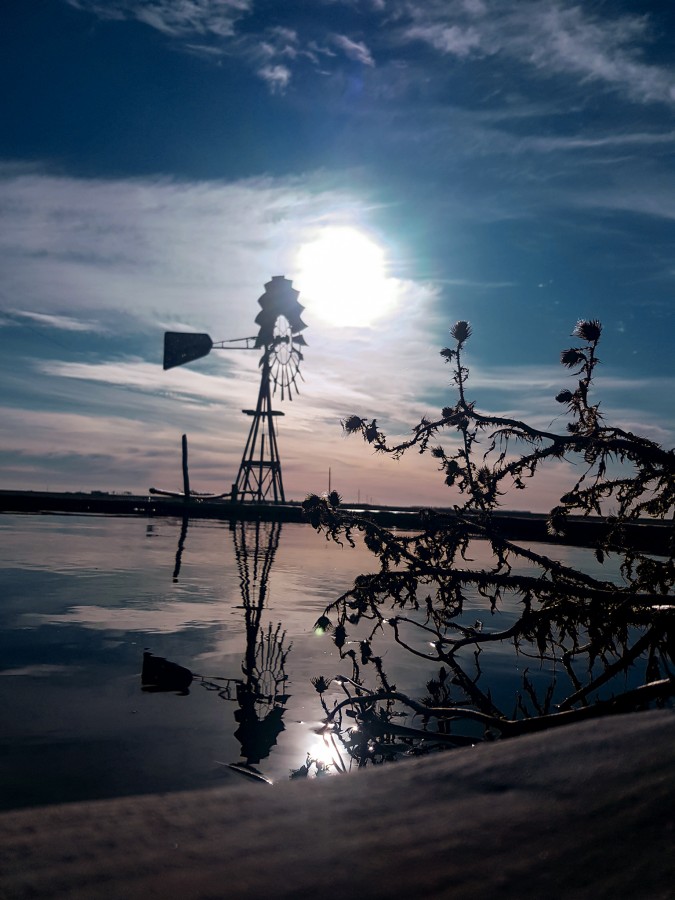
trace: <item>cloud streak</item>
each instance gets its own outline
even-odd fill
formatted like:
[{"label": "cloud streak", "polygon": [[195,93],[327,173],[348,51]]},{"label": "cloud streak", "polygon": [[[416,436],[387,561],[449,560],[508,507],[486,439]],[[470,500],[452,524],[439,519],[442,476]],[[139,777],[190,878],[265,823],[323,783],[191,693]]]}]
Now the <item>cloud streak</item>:
[{"label": "cloud streak", "polygon": [[8,313],[13,317],[32,321],[41,326],[58,330],[81,332],[94,332],[101,333],[105,331],[103,327],[97,324],[68,316],[33,312],[25,310],[12,310]]},{"label": "cloud streak", "polygon": [[641,57],[641,49],[650,43],[648,16],[620,15],[598,17],[581,5],[554,0],[535,0],[512,2],[493,1],[484,3],[436,2],[422,3],[410,8],[412,22],[401,29],[404,40],[425,42],[440,52],[465,60],[475,57],[504,57],[535,70],[546,77],[565,76],[618,90],[634,102],[675,104],[675,79],[673,69],[645,62]]},{"label": "cloud streak", "polygon": [[341,34],[335,34],[332,39],[334,44],[341,49],[347,58],[367,66],[373,67],[375,64],[373,57],[369,49],[363,42],[352,40],[348,36]]},{"label": "cloud streak", "polygon": [[344,191],[322,187],[322,176],[273,180],[266,177],[237,182],[179,182],[168,179],[124,180],[67,178],[32,173],[0,178],[0,252],[6,297],[32,297],[32,315],[71,315],[74,308],[84,317],[102,309],[121,310],[139,315],[149,322],[175,317],[202,330],[206,322],[218,338],[244,336],[251,331],[250,301],[262,292],[261,279],[292,270],[297,246],[330,217],[361,218],[368,202]]},{"label": "cloud streak", "polygon": [[65,0],[69,4],[77,9],[92,13],[103,19],[113,20],[134,19],[157,30],[170,38],[191,38],[195,36],[212,35],[220,38],[229,37],[233,34],[236,22],[252,8],[253,0],[104,0]]}]

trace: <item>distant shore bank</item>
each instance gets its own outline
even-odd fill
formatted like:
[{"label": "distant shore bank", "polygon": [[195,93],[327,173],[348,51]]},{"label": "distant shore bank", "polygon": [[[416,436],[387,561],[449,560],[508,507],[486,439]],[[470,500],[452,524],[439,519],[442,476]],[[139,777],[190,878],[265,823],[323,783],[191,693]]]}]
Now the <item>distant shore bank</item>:
[{"label": "distant shore bank", "polygon": [[[306,519],[300,502],[276,503],[233,503],[228,500],[193,497],[189,499],[152,494],[110,493],[102,491],[82,492],[61,492],[0,490],[0,513],[30,513],[83,514],[214,519],[226,521],[274,521],[304,523]],[[571,517],[565,538],[552,538],[547,531],[545,514],[503,511],[496,514],[503,536],[511,540],[556,543],[578,546],[594,546],[608,529],[605,520],[599,517]],[[670,555],[673,524],[644,521],[626,526],[626,539],[635,549],[660,555]],[[385,527],[396,527],[407,530],[416,530],[427,527],[420,514],[423,508],[355,505],[344,507],[367,516]],[[443,516],[453,516],[453,510],[440,508],[433,511]]]}]

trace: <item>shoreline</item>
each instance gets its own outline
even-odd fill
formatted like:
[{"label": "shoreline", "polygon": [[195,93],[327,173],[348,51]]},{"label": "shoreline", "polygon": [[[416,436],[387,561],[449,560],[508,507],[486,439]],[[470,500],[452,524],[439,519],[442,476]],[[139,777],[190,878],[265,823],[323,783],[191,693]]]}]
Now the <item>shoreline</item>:
[{"label": "shoreline", "polygon": [[[150,493],[144,494],[93,492],[61,492],[10,490],[0,490],[0,514],[23,513],[43,514],[48,513],[155,517],[159,516],[227,521],[270,521],[308,523],[298,500],[283,503],[233,503],[228,500],[192,497],[187,501],[183,498]],[[512,540],[590,547],[595,546],[607,532],[607,522],[602,517],[570,517],[564,538],[555,538],[547,533],[547,514],[499,511],[494,514],[503,537]],[[636,550],[659,555],[670,555],[673,528],[671,523],[643,521],[624,525],[625,543]],[[419,513],[422,508],[345,504],[342,508],[366,516],[384,527],[394,527],[413,531],[426,528]],[[454,510],[447,508],[437,508],[432,511],[445,516],[454,516]]]}]

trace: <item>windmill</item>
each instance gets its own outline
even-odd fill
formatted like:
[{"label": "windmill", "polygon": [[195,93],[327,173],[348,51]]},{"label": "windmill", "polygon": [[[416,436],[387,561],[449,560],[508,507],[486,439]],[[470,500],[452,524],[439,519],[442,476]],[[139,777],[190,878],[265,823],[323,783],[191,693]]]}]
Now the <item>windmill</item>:
[{"label": "windmill", "polygon": [[265,291],[258,300],[261,309],[255,320],[260,329],[256,336],[214,343],[208,334],[165,333],[163,366],[166,370],[206,356],[213,349],[263,349],[260,361],[261,377],[256,408],[241,411],[253,418],[236,480],[232,485],[231,500],[285,502],[282,474],[274,418],[285,414],[272,408],[272,396],[280,391],[281,399],[293,400],[293,393],[298,393],[298,379],[303,358],[302,349],[306,344],[301,332],[307,327],[301,318],[303,308],[298,301],[299,293],[284,276],[274,276],[265,285]]}]

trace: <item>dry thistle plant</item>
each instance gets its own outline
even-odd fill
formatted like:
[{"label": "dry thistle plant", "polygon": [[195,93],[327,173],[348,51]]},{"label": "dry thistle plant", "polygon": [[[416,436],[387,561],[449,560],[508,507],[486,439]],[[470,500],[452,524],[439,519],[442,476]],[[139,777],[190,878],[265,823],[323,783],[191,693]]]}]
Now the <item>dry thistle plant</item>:
[{"label": "dry thistle plant", "polygon": [[[374,572],[359,576],[350,589],[328,606],[316,626],[329,634],[351,671],[332,679],[316,678],[328,725],[340,735],[351,756],[361,764],[380,761],[415,748],[455,745],[487,737],[514,735],[579,719],[667,702],[675,691],[674,565],[675,453],[645,438],[605,422],[591,395],[602,329],[598,320],[578,321],[573,333],[578,342],[561,353],[561,363],[575,376],[575,390],[561,390],[555,398],[569,413],[566,428],[560,433],[534,427],[519,420],[481,413],[468,398],[469,371],[464,360],[472,328],[463,320],[451,327],[453,345],[440,353],[451,367],[457,400],[434,421],[421,419],[407,439],[393,444],[373,421],[352,414],[342,422],[346,434],[360,434],[376,452],[399,458],[411,449],[432,455],[457,502],[447,511],[422,510],[423,531],[409,535],[384,528],[370,517],[341,509],[339,495],[308,496],[303,505],[310,523],[329,540],[353,542],[359,534],[375,558]],[[506,487],[524,490],[531,479],[545,475],[547,463],[573,459],[583,470],[547,517],[549,538],[555,544],[580,517],[602,519],[588,563],[577,566],[558,561],[552,549],[508,538],[504,517],[496,514]],[[377,653],[377,636],[383,632],[419,659],[421,667],[437,665],[437,672],[426,684],[427,695],[417,700],[396,690],[385,673],[383,656]],[[481,656],[491,648],[511,646],[522,681],[509,709],[495,700],[500,691],[493,676],[486,676]],[[471,554],[477,540],[489,549],[489,564],[473,565]],[[647,553],[634,539],[641,528],[656,539]],[[330,707],[325,695],[332,682],[343,692]],[[415,716],[414,727],[397,723],[405,713]],[[467,609],[474,611],[481,602],[485,613],[467,620]]]}]

